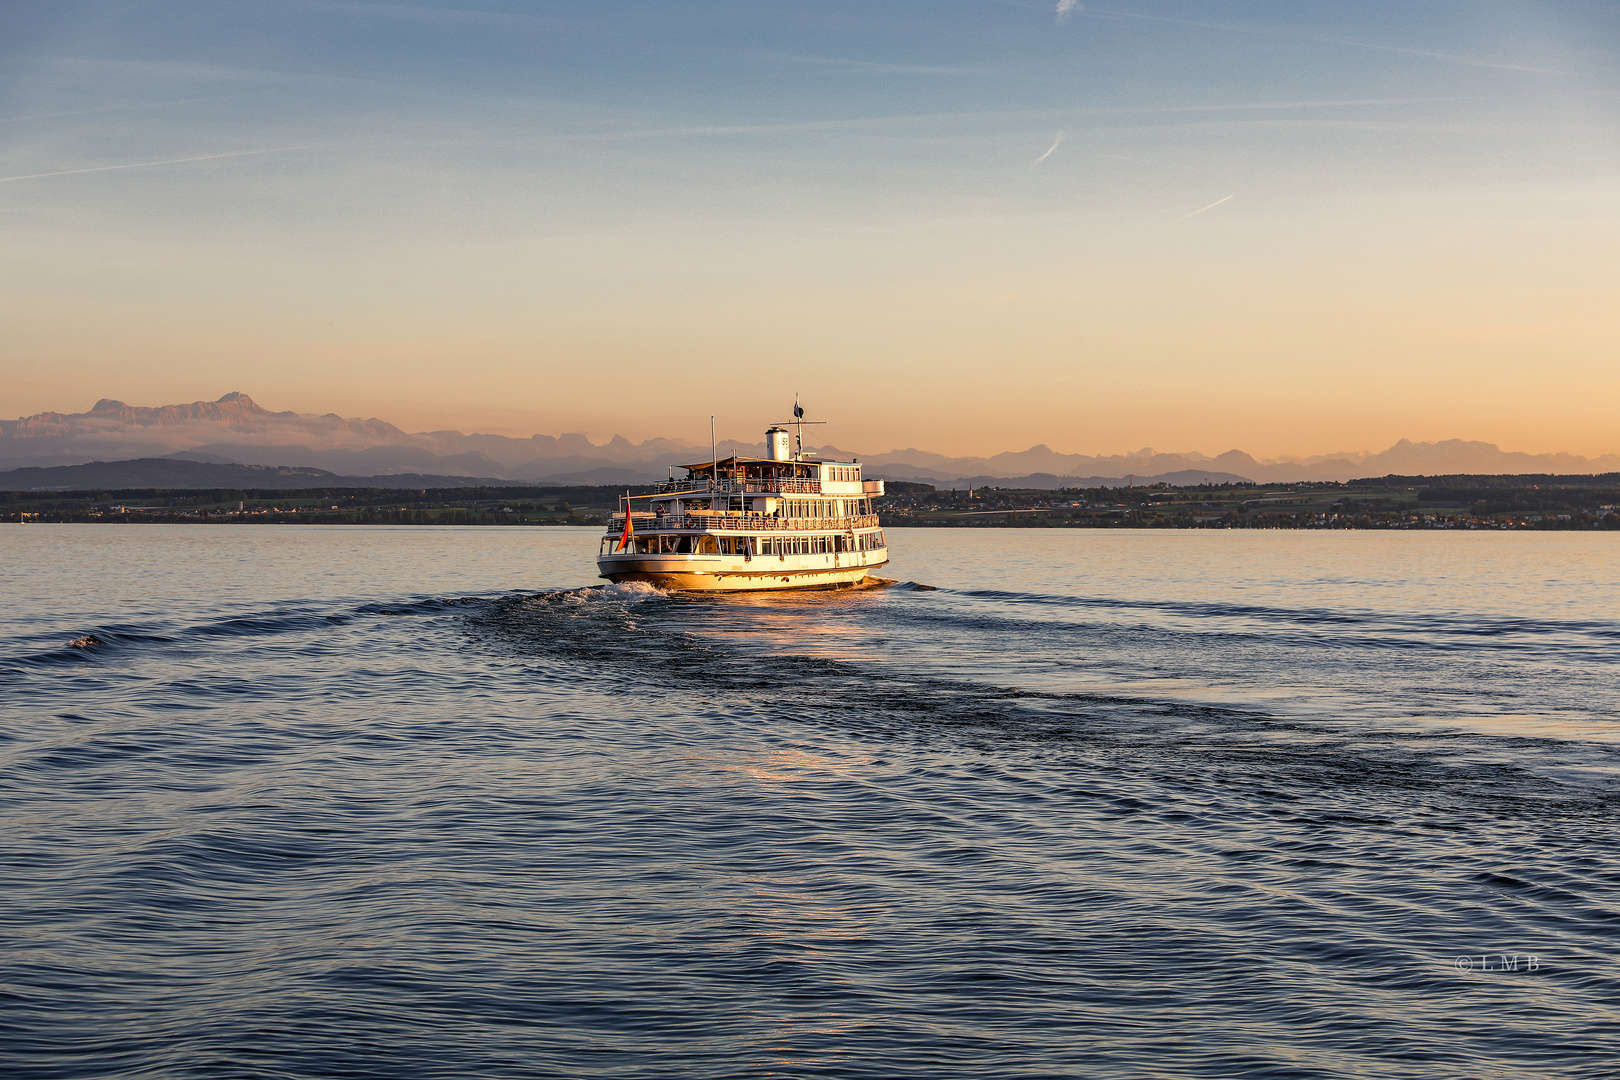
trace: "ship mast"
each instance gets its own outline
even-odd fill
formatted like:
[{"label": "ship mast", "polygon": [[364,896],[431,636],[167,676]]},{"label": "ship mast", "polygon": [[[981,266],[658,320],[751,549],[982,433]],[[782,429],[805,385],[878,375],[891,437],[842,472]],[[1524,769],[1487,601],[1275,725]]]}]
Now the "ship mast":
[{"label": "ship mast", "polygon": [[796,444],[792,460],[796,463],[803,461],[803,446],[802,427],[806,424],[824,424],[826,421],[808,421],[804,419],[804,410],[796,393],[793,411],[793,420],[789,421],[794,426],[796,433]]},{"label": "ship mast", "polygon": [[803,456],[802,437],[802,431],[804,410],[799,402],[799,397],[796,392],[793,411],[796,436],[795,461],[801,461]]}]

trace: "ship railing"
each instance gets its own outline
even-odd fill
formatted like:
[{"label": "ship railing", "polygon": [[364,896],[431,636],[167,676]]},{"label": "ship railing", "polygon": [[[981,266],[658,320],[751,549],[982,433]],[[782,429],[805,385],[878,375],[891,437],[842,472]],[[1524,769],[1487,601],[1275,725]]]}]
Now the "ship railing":
[{"label": "ship railing", "polygon": [[[874,527],[880,524],[878,515],[822,518],[780,518],[772,515],[751,513],[660,515],[636,512],[633,521],[633,530],[723,531],[773,532],[778,531],[809,531],[832,532]],[[613,513],[609,533],[616,533],[623,528],[624,516],[622,511]]]},{"label": "ship railing", "polygon": [[784,494],[819,494],[822,489],[820,480],[814,479],[780,478],[747,478],[739,480],[724,477],[717,479],[701,476],[694,476],[685,481],[666,481],[654,485],[655,494],[684,492],[757,495],[766,496]]}]

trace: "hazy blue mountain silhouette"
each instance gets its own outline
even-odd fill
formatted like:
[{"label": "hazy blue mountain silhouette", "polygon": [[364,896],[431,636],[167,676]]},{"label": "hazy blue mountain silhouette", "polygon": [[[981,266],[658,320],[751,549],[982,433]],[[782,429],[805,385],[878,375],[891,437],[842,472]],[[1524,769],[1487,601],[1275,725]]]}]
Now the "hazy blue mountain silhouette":
[{"label": "hazy blue mountain silhouette", "polygon": [[[409,433],[383,420],[267,411],[246,394],[232,392],[216,400],[145,408],[103,398],[85,413],[43,413],[0,423],[0,469],[44,468],[151,459],[189,460],[195,463],[309,469],[347,477],[436,476],[546,483],[640,483],[665,478],[670,464],[707,459],[709,446],[659,437],[636,443],[618,435],[601,445],[576,432],[523,438],[453,431]],[[1063,454],[1043,444],[985,457],[954,457],[915,448],[872,454],[822,447],[829,456],[860,457],[870,475],[950,486],[1083,486],[1126,481],[1188,483],[1244,480],[1264,483],[1406,475],[1499,474],[1587,474],[1620,470],[1620,455],[1529,454],[1505,451],[1490,443],[1460,440],[1421,443],[1402,440],[1386,450],[1264,461],[1236,449],[1212,456],[1194,452],[1161,453],[1150,448],[1119,455]],[[762,454],[762,444],[727,439],[720,442],[721,453]]]}]

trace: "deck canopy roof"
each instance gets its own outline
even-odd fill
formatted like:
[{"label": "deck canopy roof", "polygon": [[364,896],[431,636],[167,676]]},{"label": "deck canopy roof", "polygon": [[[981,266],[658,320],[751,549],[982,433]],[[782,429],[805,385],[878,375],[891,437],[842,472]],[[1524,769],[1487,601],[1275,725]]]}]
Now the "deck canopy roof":
[{"label": "deck canopy roof", "polygon": [[811,477],[821,461],[791,460],[785,461],[767,458],[732,456],[718,459],[720,460],[677,465],[676,467],[685,469],[695,477],[718,468],[720,472],[734,476],[797,477]]},{"label": "deck canopy roof", "polygon": [[735,455],[719,459],[690,464],[677,464],[675,467],[691,470],[706,469],[711,468],[717,464],[723,466],[741,464],[745,465],[750,464],[770,465],[795,464],[791,462],[783,462],[767,458],[745,457]]}]

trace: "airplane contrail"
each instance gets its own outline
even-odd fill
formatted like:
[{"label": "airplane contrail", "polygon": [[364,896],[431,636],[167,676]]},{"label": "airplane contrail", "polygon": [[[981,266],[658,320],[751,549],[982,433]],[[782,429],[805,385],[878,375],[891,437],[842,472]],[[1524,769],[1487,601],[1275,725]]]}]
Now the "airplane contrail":
[{"label": "airplane contrail", "polygon": [[302,146],[232,152],[158,161],[105,166],[1,177],[0,182],[6,182],[31,179],[159,166],[297,150],[307,148]]},{"label": "airplane contrail", "polygon": [[1046,151],[1031,163],[1032,166],[1039,164],[1048,158],[1055,150],[1062,141],[1064,137],[1064,132],[1060,130],[1057,134],[1055,140]]},{"label": "airplane contrail", "polygon": [[1235,193],[1222,198],[1210,204],[1167,223],[1165,227],[1181,222],[1215,207],[1235,197]]}]

